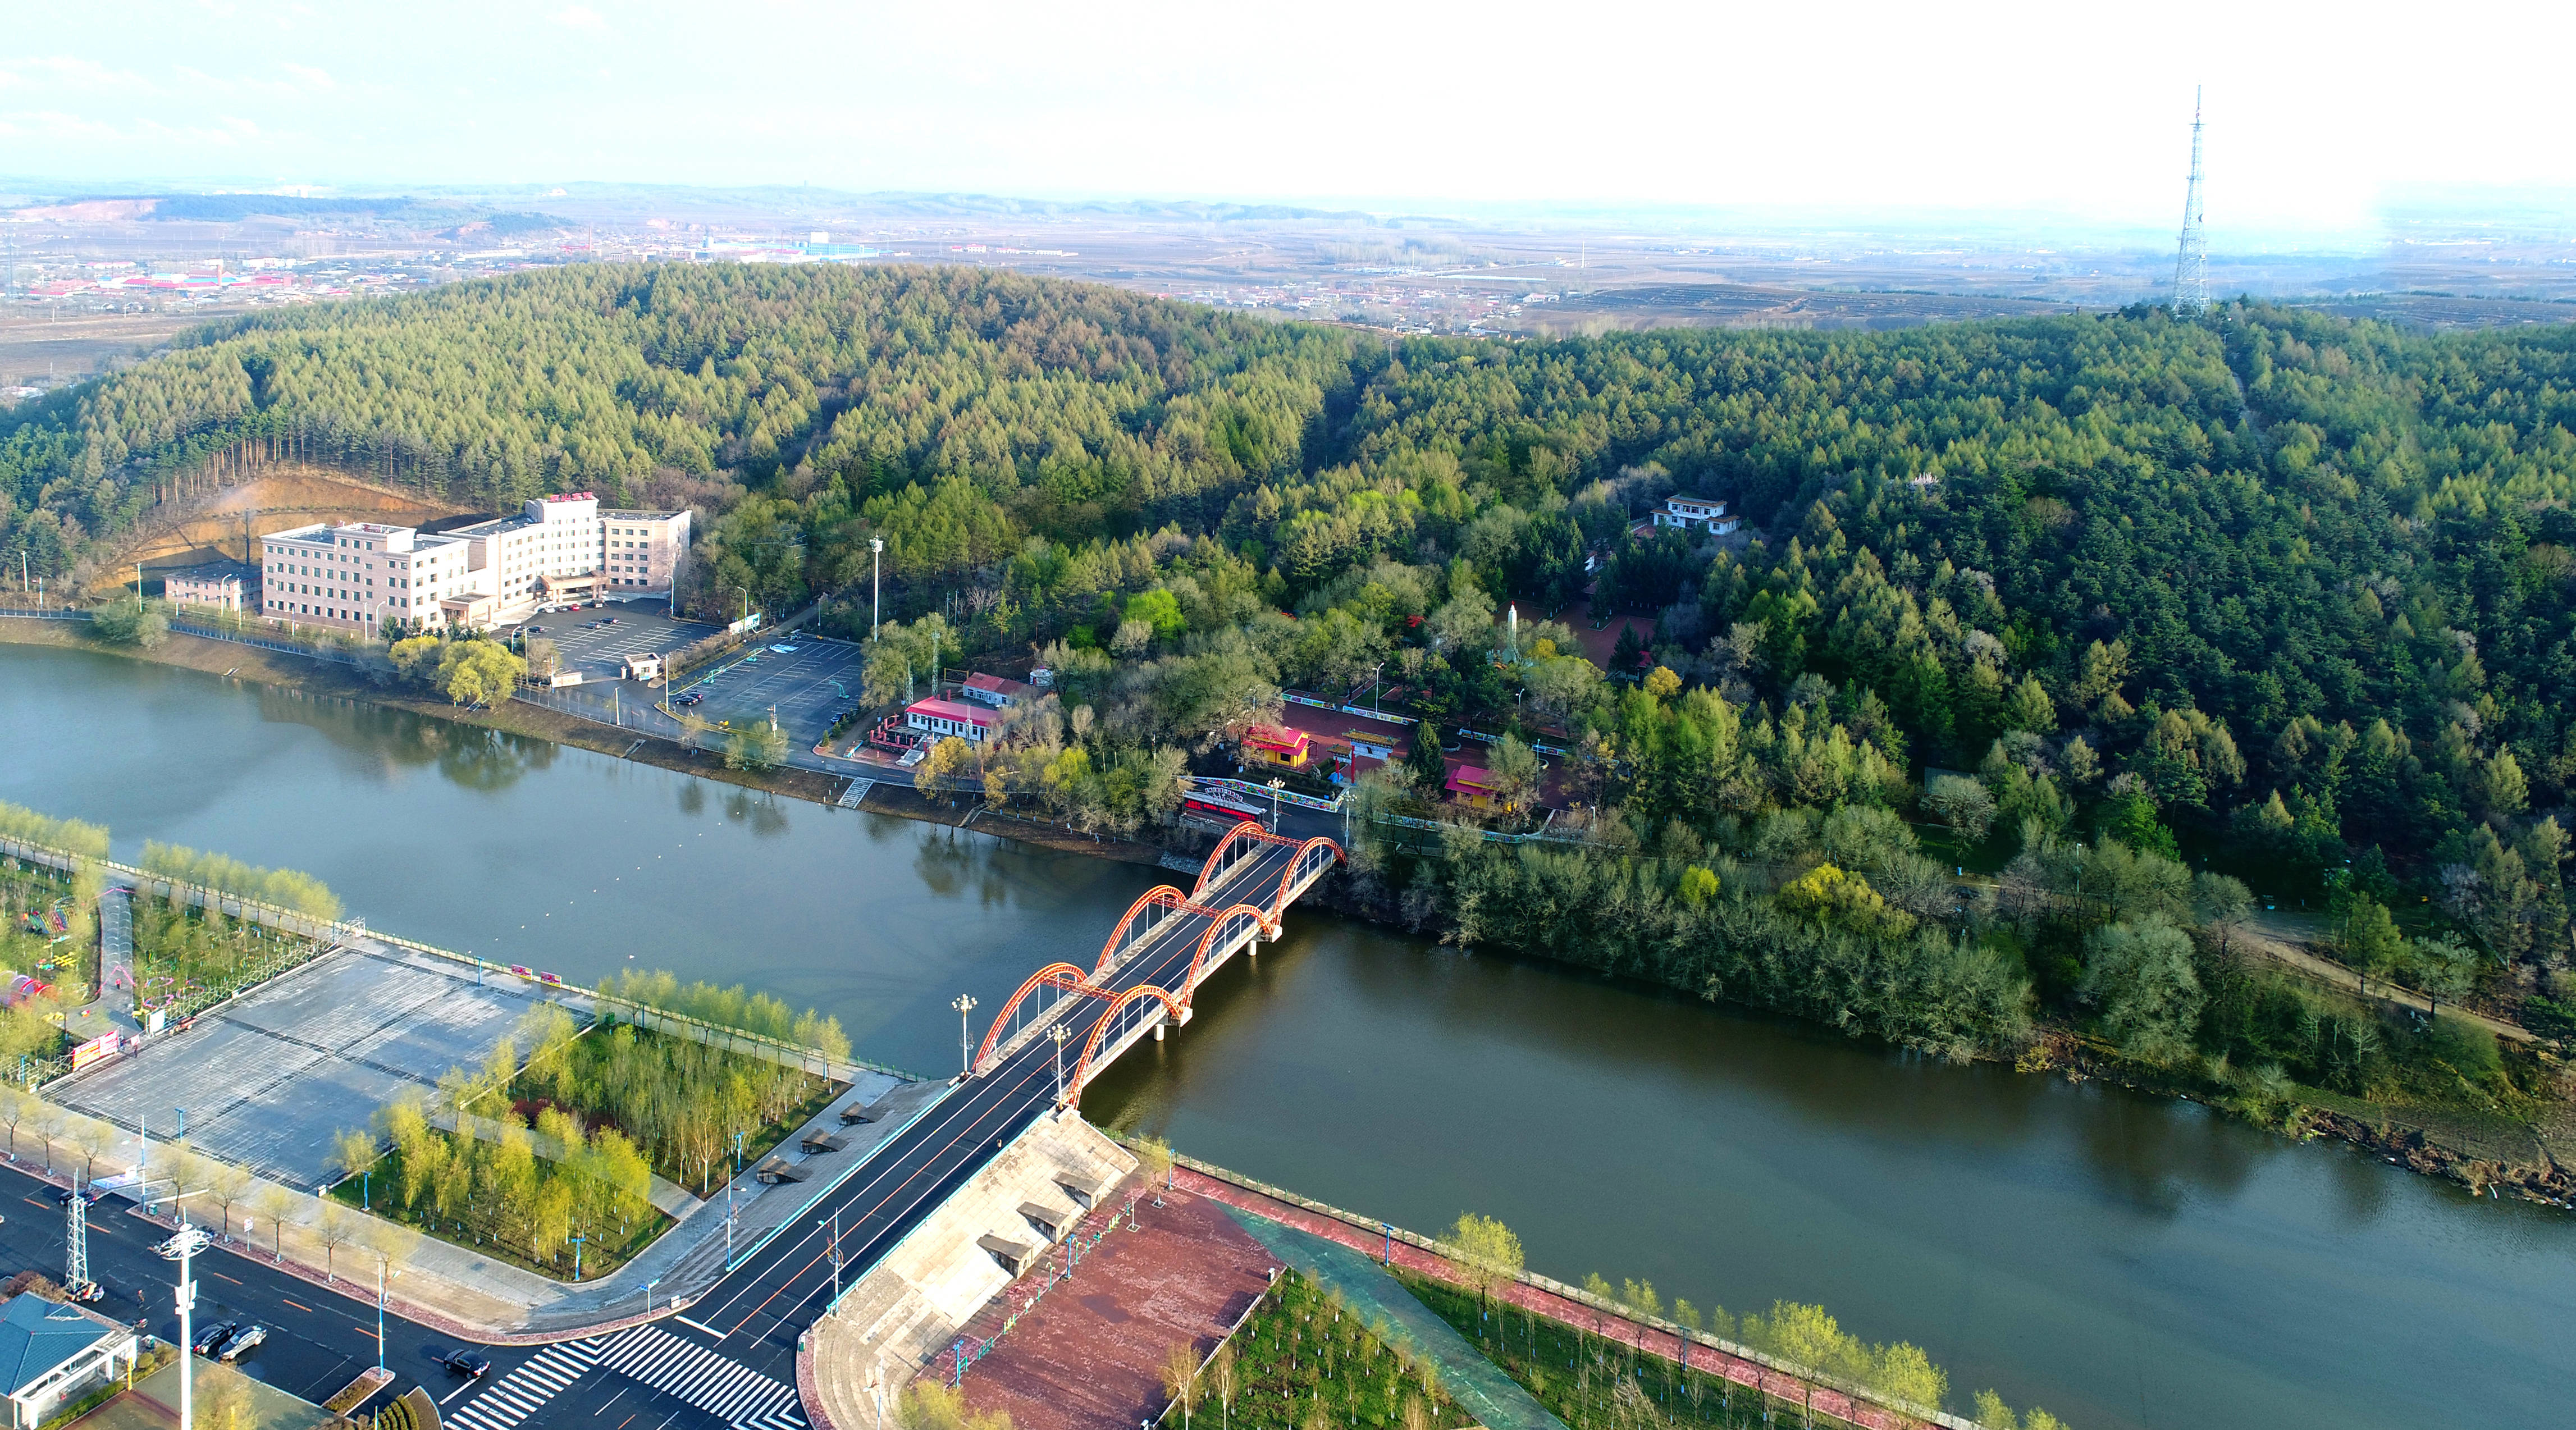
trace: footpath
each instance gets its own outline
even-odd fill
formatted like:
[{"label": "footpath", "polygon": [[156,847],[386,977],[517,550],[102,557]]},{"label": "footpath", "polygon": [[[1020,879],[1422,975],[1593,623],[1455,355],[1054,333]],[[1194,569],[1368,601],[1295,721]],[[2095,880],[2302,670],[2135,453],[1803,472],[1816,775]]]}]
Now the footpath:
[{"label": "footpath", "polygon": [[[1784,1401],[1871,1430],[1914,1430],[1929,1423],[1950,1430],[1978,1430],[1974,1423],[1943,1412],[1883,1406],[1861,1389],[1793,1368],[1767,1355],[1657,1319],[1636,1317],[1575,1287],[1525,1271],[1495,1287],[1492,1294],[1528,1312],[1636,1347],[1639,1352],[1722,1377]],[[1454,1285],[1473,1285],[1471,1274],[1429,1239],[1314,1202],[1193,1159],[1179,1158],[1173,1185],[1257,1217],[1329,1242],[1372,1261]]]}]

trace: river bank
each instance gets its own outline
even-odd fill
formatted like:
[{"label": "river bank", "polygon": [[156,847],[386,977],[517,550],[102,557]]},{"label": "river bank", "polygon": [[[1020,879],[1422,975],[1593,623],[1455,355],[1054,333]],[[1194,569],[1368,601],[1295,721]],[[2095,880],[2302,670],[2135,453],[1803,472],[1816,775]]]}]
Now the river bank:
[{"label": "river bank", "polygon": [[[2480,1197],[2339,1142],[2297,1143],[2184,1099],[1916,1054],[1695,995],[1441,943],[1302,905],[1280,941],[1219,971],[1180,1035],[1135,1050],[1087,1088],[1084,1114],[1323,1201],[1428,1229],[1473,1208],[1520,1233],[1532,1269],[1575,1283],[1594,1270],[1742,1312],[1783,1300],[1824,1305],[1871,1342],[1915,1341],[1955,1377],[2094,1430],[2253,1422],[2296,1430],[2547,1421],[2576,1365],[2576,1346],[2547,1329],[2576,1319],[2576,1222],[2553,1209]],[[1044,962],[1090,963],[1107,928],[1168,870],[1053,851],[996,834],[813,803],[437,718],[74,649],[0,648],[0,726],[20,736],[0,768],[0,798],[103,823],[127,863],[147,840],[218,849],[319,877],[370,925],[589,986],[631,967],[734,983],[834,1015],[869,1057],[931,1073],[957,1066],[961,994],[995,1010]]]},{"label": "river bank", "polygon": [[[2108,1045],[2063,1028],[2047,1027],[2011,1064],[2020,1072],[2106,1083],[2153,1096],[2185,1099],[2298,1142],[2326,1138],[2349,1142],[2409,1171],[2447,1180],[2480,1195],[2509,1195],[2556,1208],[2576,1207],[2576,1177],[2540,1138],[2472,1116],[2444,1117],[2438,1109],[2406,1108],[2402,1117],[2385,1107],[2262,1103],[2214,1081],[2133,1064]],[[52,646],[207,673],[316,698],[347,701],[592,752],[763,794],[837,807],[854,779],[802,768],[728,769],[719,754],[515,700],[479,712],[371,680],[357,670],[293,654],[177,633],[150,651],[92,639],[83,623],[0,618],[0,643]],[[1170,851],[1149,843],[1093,836],[1045,822],[987,810],[977,800],[933,801],[905,784],[879,781],[865,793],[868,812],[959,830],[972,830],[1048,850],[1139,866],[1161,866]],[[1431,935],[1398,892],[1366,879],[1339,878],[1317,885],[1308,904],[1391,930]]]},{"label": "river bank", "polygon": [[[352,667],[263,648],[175,632],[151,650],[97,640],[81,622],[0,618],[0,643],[70,649],[209,674],[317,698],[345,700],[602,754],[731,786],[823,805],[837,805],[856,778],[785,765],[768,769],[728,769],[721,754],[516,700],[478,711],[428,695],[374,682]],[[1132,841],[1103,839],[1044,823],[989,813],[973,801],[951,807],[931,801],[907,785],[877,781],[865,799],[872,812],[951,827],[971,827],[1045,848],[1136,864],[1158,864],[1163,850]]]}]

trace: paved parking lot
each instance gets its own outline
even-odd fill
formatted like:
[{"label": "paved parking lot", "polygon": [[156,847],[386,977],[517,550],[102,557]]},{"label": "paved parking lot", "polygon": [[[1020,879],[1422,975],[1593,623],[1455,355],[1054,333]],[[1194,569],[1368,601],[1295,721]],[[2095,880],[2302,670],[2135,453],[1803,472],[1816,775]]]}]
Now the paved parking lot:
[{"label": "paved parking lot", "polygon": [[633,654],[671,654],[720,631],[720,626],[669,617],[666,600],[646,601],[612,602],[599,609],[582,608],[532,616],[523,628],[555,643],[567,670],[579,670],[587,680],[615,679],[622,660]]},{"label": "paved parking lot", "polygon": [[779,723],[798,748],[807,748],[822,738],[835,712],[857,705],[862,684],[863,650],[859,644],[792,631],[768,643],[747,647],[740,656],[682,688],[681,694],[699,694],[704,698],[690,712],[710,721],[731,721],[736,728],[767,718],[774,705]]},{"label": "paved parking lot", "polygon": [[288,973],[235,1001],[199,1016],[192,1031],[151,1041],[137,1054],[95,1066],[47,1088],[48,1099],[124,1126],[173,1136],[185,1108],[185,1135],[208,1154],[309,1190],[330,1181],[331,1140],[342,1131],[366,1128],[376,1109],[408,1091],[428,1092],[451,1066],[476,1067],[521,1018],[551,995],[539,985],[500,975],[478,985],[470,970],[427,954],[344,948]]}]

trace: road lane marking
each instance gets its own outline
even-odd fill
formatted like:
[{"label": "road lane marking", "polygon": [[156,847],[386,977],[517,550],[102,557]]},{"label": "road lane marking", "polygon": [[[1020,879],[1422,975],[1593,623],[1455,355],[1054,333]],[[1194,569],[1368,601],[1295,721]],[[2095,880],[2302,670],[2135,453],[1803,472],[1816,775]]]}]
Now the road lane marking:
[{"label": "road lane marking", "polygon": [[671,1319],[678,1323],[714,1337],[720,1341],[726,1338],[726,1333],[686,1317],[674,1315]]},{"label": "road lane marking", "polygon": [[242,1285],[243,1283],[237,1279],[209,1269],[207,1273],[208,1274],[236,1285]]},{"label": "road lane marking", "polygon": [[279,1299],[285,1304],[310,1314],[312,1313],[312,1308],[303,1305],[281,1295]]}]

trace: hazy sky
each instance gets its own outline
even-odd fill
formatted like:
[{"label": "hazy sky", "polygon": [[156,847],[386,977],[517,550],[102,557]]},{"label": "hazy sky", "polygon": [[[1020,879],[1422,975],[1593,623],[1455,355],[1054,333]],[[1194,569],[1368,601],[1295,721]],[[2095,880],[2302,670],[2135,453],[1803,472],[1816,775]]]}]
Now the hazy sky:
[{"label": "hazy sky", "polygon": [[760,1],[298,4],[253,0],[106,0],[19,7],[0,41],[0,171],[72,181],[496,183],[596,180],[1118,196],[2036,209],[2164,225],[2178,218],[2194,83],[2209,86],[2208,207],[2213,230],[2364,225],[2388,183],[2576,184],[2563,71],[2576,5],[2278,5],[1628,3],[1243,5],[813,4]]}]

